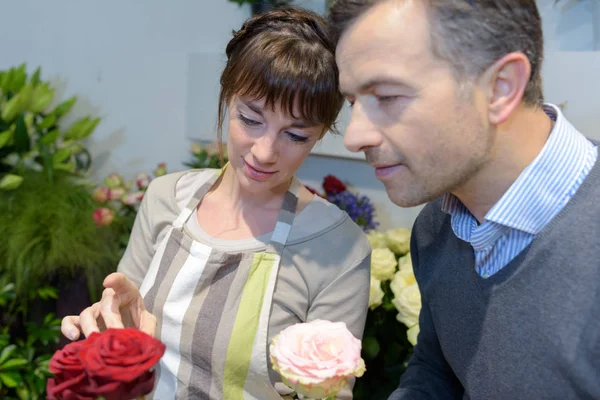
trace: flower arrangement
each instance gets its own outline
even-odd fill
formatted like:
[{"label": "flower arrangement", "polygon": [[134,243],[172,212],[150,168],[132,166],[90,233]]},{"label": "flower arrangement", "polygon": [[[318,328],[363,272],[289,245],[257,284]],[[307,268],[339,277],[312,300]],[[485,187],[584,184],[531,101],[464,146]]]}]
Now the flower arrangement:
[{"label": "flower arrangement", "polygon": [[123,251],[126,248],[133,225],[143,197],[150,183],[155,178],[167,174],[166,163],[159,163],[154,171],[152,176],[144,172],[138,174],[134,181],[125,182],[122,176],[116,173],[112,173],[104,179],[103,185],[97,187],[92,194],[93,199],[97,202],[98,206],[93,214],[93,218],[97,226],[102,227],[110,226],[111,228],[116,229],[119,235],[119,242]]},{"label": "flower arrangement", "polygon": [[293,390],[287,397],[293,398],[296,394],[314,399],[335,398],[336,394],[347,387],[349,377],[361,377],[365,371],[365,365],[361,355],[361,342],[351,334],[343,322],[334,322],[323,320],[316,320],[306,323],[298,323],[287,328],[274,337],[270,346],[270,357],[274,370],[279,373],[284,383]]},{"label": "flower arrangement", "polygon": [[375,221],[375,208],[367,196],[357,194],[348,189],[347,185],[333,175],[329,175],[324,178],[322,185],[325,194],[320,193],[311,187],[307,187],[308,190],[326,199],[337,206],[348,214],[353,221],[362,228],[366,233],[378,227],[379,223]]},{"label": "flower arrangement", "polygon": [[421,295],[413,272],[410,254],[410,231],[405,228],[397,228],[385,232],[373,231],[367,235],[373,249],[371,263],[371,274],[369,308],[362,346],[367,369],[364,377],[357,381],[354,391],[355,399],[386,399],[397,386],[400,378],[412,353],[412,348],[416,344],[419,331],[418,321],[421,305]]},{"label": "flower arrangement", "polygon": [[125,400],[139,398],[149,393],[154,389],[155,377],[154,365],[158,362],[165,352],[165,344],[134,328],[126,329],[109,329],[101,333],[93,333],[85,340],[70,343],[54,354],[50,361],[49,370],[54,376],[47,381],[48,400],[76,399],[83,400],[95,400],[99,398],[106,400]]}]

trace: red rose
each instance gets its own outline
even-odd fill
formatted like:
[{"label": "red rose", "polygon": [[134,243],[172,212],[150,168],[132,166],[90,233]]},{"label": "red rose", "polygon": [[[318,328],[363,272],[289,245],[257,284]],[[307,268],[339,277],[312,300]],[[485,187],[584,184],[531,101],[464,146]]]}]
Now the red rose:
[{"label": "red rose", "polygon": [[80,359],[91,383],[88,391],[98,397],[102,396],[107,400],[118,400],[136,398],[151,392],[154,387],[155,373],[151,369],[160,359],[166,350],[164,344],[148,335],[134,328],[126,329],[109,329],[101,334],[97,333],[92,334],[87,340],[89,344],[80,350]]},{"label": "red rose", "polygon": [[94,400],[101,397],[107,400],[125,400],[141,397],[153,391],[155,380],[155,372],[151,369],[160,359],[166,350],[164,344],[148,335],[133,328],[126,329],[109,329],[102,333],[94,333],[82,341],[71,343],[55,353],[50,361],[49,368],[55,377],[49,379],[47,385],[48,400]]},{"label": "red rose", "polygon": [[84,341],[70,343],[55,353],[49,363],[49,369],[55,376],[49,379],[47,385],[47,400],[57,400],[61,399],[68,400],[94,400],[96,396],[86,396],[83,394],[84,390],[89,384],[84,368],[79,357],[79,352],[85,343]]},{"label": "red rose", "polygon": [[329,175],[324,178],[323,187],[325,191],[328,195],[331,194],[337,194],[346,191],[346,185],[333,175]]}]

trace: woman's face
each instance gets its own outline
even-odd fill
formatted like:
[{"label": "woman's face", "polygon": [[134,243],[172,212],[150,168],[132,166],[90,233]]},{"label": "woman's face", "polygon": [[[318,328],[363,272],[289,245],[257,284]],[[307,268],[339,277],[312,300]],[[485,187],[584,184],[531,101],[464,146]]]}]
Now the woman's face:
[{"label": "woman's face", "polygon": [[[289,182],[322,135],[325,129],[323,125],[294,118],[286,114],[279,106],[274,109],[265,105],[265,100],[234,96],[229,105],[229,127],[227,147],[229,161],[240,184],[244,190],[253,193],[258,193],[267,191],[282,192],[287,190]],[[293,114],[300,115],[296,110]]]}]

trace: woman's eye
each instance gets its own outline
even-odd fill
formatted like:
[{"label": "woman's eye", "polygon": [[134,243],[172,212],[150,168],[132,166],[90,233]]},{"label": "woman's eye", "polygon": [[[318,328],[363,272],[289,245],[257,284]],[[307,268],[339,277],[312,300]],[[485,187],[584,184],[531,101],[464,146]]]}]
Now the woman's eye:
[{"label": "woman's eye", "polygon": [[308,137],[303,136],[295,134],[291,132],[286,132],[290,139],[294,142],[303,143],[308,141]]},{"label": "woman's eye", "polygon": [[401,96],[395,95],[391,95],[387,96],[376,96],[378,102],[383,103],[391,102],[399,98]]},{"label": "woman's eye", "polygon": [[260,125],[260,122],[248,118],[241,114],[239,114],[239,118],[245,125],[250,126],[255,126]]}]

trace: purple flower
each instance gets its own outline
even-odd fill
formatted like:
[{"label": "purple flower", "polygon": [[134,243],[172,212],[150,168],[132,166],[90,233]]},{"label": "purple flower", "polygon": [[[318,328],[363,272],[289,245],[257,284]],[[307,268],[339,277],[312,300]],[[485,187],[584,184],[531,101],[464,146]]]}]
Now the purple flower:
[{"label": "purple flower", "polygon": [[375,209],[369,198],[363,195],[357,195],[348,190],[341,193],[327,195],[327,199],[332,203],[338,206],[342,210],[346,212],[354,222],[358,225],[366,232],[376,228],[380,224],[374,220],[375,213]]}]

